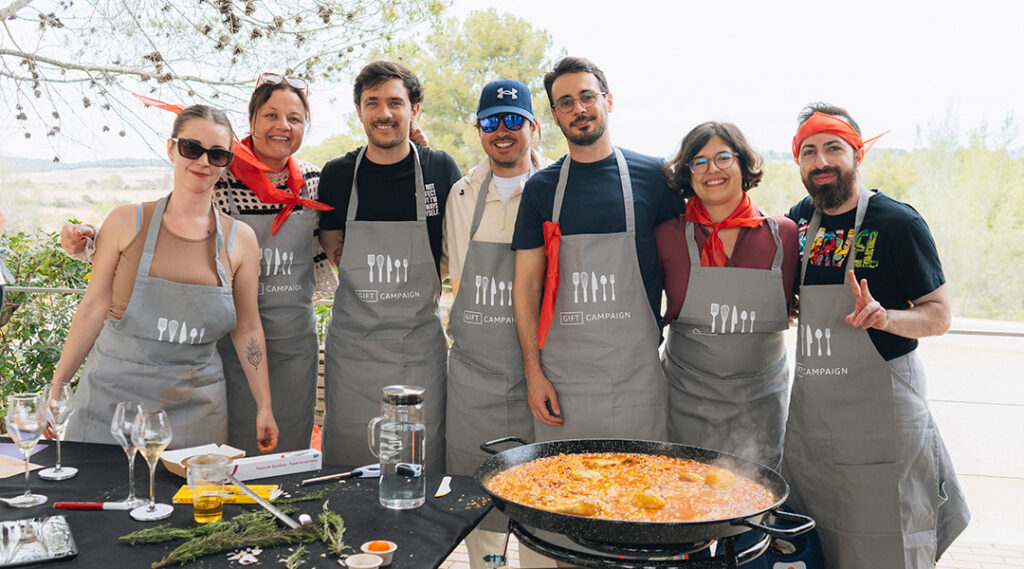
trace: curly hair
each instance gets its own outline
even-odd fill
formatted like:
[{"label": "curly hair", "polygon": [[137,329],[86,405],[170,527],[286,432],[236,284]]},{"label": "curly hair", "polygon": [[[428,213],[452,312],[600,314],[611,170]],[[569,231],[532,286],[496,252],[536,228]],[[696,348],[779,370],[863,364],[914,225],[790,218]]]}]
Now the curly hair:
[{"label": "curly hair", "polygon": [[717,137],[726,143],[738,156],[742,180],[741,186],[744,192],[758,185],[763,175],[763,157],[751,147],[738,127],[732,123],[706,122],[695,127],[685,135],[678,151],[665,165],[665,171],[669,186],[688,199],[695,195],[692,185],[692,174],[688,165],[698,153],[712,138]]}]

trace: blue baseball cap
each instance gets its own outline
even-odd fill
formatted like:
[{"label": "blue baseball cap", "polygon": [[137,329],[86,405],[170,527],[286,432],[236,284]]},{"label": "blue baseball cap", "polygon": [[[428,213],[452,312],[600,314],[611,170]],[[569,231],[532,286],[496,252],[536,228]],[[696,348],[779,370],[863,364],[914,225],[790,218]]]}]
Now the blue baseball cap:
[{"label": "blue baseball cap", "polygon": [[486,118],[501,113],[514,113],[524,116],[533,123],[535,120],[532,106],[530,90],[525,83],[511,79],[503,79],[490,82],[484,88],[481,94],[478,109],[476,114],[478,119]]}]

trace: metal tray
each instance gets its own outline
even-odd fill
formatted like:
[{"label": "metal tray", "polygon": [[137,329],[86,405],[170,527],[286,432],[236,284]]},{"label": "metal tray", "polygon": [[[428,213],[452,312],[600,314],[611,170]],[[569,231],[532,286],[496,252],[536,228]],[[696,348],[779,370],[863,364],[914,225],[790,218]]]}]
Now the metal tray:
[{"label": "metal tray", "polygon": [[55,515],[26,519],[0,522],[0,567],[11,567],[64,559],[77,555],[78,551],[69,526],[64,516]]}]

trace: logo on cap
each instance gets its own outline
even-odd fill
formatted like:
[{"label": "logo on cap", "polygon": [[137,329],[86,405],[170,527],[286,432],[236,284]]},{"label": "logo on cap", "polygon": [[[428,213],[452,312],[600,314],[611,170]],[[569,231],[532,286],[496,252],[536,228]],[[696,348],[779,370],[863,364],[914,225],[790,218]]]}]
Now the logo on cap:
[{"label": "logo on cap", "polygon": [[497,99],[503,99],[504,95],[510,95],[512,100],[517,100],[518,98],[517,94],[518,90],[514,88],[510,89],[504,89],[500,87],[497,90]]}]

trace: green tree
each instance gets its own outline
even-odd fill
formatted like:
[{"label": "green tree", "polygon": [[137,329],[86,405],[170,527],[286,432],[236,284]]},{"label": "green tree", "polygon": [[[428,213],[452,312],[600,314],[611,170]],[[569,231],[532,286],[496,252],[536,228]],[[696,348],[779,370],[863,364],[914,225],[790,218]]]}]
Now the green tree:
[{"label": "green tree", "polygon": [[[464,172],[484,158],[473,121],[481,89],[489,81],[502,78],[518,79],[530,86],[535,114],[541,122],[540,151],[553,159],[567,152],[565,140],[551,119],[542,81],[543,72],[552,66],[550,34],[515,16],[490,9],[472,12],[462,21],[450,17],[421,42],[399,41],[375,52],[373,57],[400,61],[414,71],[424,85],[425,99],[418,121],[429,137],[431,146],[451,154]],[[348,122],[348,133],[302,152],[301,157],[319,164],[313,157],[336,157],[364,143],[365,137],[353,109]],[[353,146],[352,139],[360,141]]]}]

